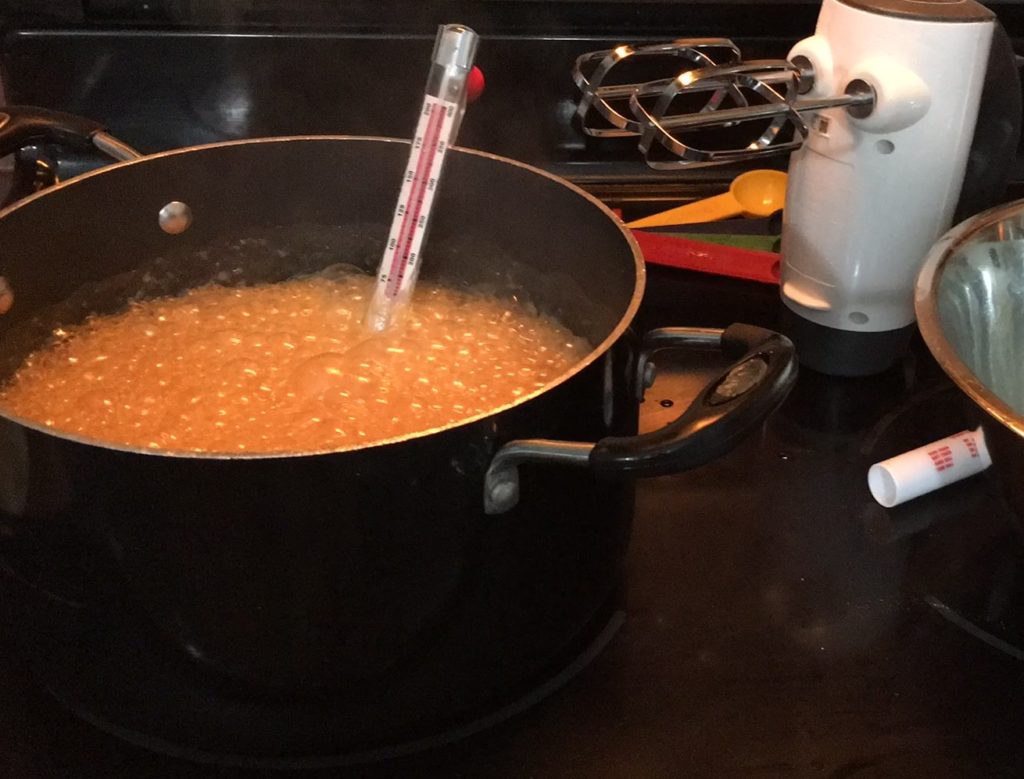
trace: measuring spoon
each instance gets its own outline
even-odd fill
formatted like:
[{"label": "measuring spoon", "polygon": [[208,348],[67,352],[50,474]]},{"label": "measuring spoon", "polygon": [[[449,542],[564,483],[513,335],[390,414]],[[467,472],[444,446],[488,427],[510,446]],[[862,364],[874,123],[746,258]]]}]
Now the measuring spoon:
[{"label": "measuring spoon", "polygon": [[787,177],[785,173],[773,170],[755,170],[741,174],[734,179],[726,193],[688,204],[630,222],[626,226],[633,228],[653,227],[710,222],[741,215],[754,218],[769,216],[784,206]]}]

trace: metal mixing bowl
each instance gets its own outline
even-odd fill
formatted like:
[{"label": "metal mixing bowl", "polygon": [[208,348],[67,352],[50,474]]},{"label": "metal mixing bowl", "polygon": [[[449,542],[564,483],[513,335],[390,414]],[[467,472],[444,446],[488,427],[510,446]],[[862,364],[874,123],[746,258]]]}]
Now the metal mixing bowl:
[{"label": "metal mixing bowl", "polygon": [[924,340],[943,369],[985,412],[1015,434],[1017,445],[1024,448],[1024,393],[1024,199],[991,209],[954,227],[933,246],[917,279],[915,301],[916,311]]}]

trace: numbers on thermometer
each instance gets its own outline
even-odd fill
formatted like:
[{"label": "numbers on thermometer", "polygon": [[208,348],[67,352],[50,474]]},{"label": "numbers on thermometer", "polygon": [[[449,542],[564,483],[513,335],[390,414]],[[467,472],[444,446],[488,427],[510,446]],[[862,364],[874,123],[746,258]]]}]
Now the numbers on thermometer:
[{"label": "numbers on thermometer", "polygon": [[440,172],[457,108],[455,104],[428,95],[425,101],[413,141],[398,203],[396,207],[379,280],[387,286],[382,290],[388,298],[395,298],[414,275],[409,272],[416,264],[429,218],[429,213],[438,184]]}]

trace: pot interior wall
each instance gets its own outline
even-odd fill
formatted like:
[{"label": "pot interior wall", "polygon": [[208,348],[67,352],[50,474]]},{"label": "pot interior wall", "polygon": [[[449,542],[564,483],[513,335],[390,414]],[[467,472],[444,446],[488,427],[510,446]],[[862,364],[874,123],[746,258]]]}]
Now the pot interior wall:
[{"label": "pot interior wall", "polygon": [[[379,261],[408,148],[404,143],[375,140],[319,138],[233,144],[161,156],[105,170],[11,210],[1,221],[4,247],[0,270],[14,292],[15,305],[0,321],[0,380],[9,376],[31,350],[45,343],[55,327],[76,325],[93,313],[116,313],[130,301],[175,294],[204,283],[245,284],[282,280],[343,262],[371,272]],[[589,201],[553,180],[516,165],[459,150],[450,156],[423,265],[423,278],[525,298],[597,346],[615,329],[628,309],[637,286],[636,265],[622,262],[625,238],[613,222]],[[190,205],[195,219],[189,230],[175,237],[161,231],[156,217],[161,207],[175,199]]]}]

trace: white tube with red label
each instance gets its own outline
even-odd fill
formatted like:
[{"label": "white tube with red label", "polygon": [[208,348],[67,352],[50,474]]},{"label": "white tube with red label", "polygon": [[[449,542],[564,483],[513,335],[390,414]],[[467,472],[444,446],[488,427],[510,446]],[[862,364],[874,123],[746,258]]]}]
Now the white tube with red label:
[{"label": "white tube with red label", "polygon": [[868,485],[872,495],[882,506],[889,508],[893,507],[980,472],[989,467],[992,461],[985,443],[983,431],[980,427],[974,431],[968,430],[872,465],[868,473]]}]

